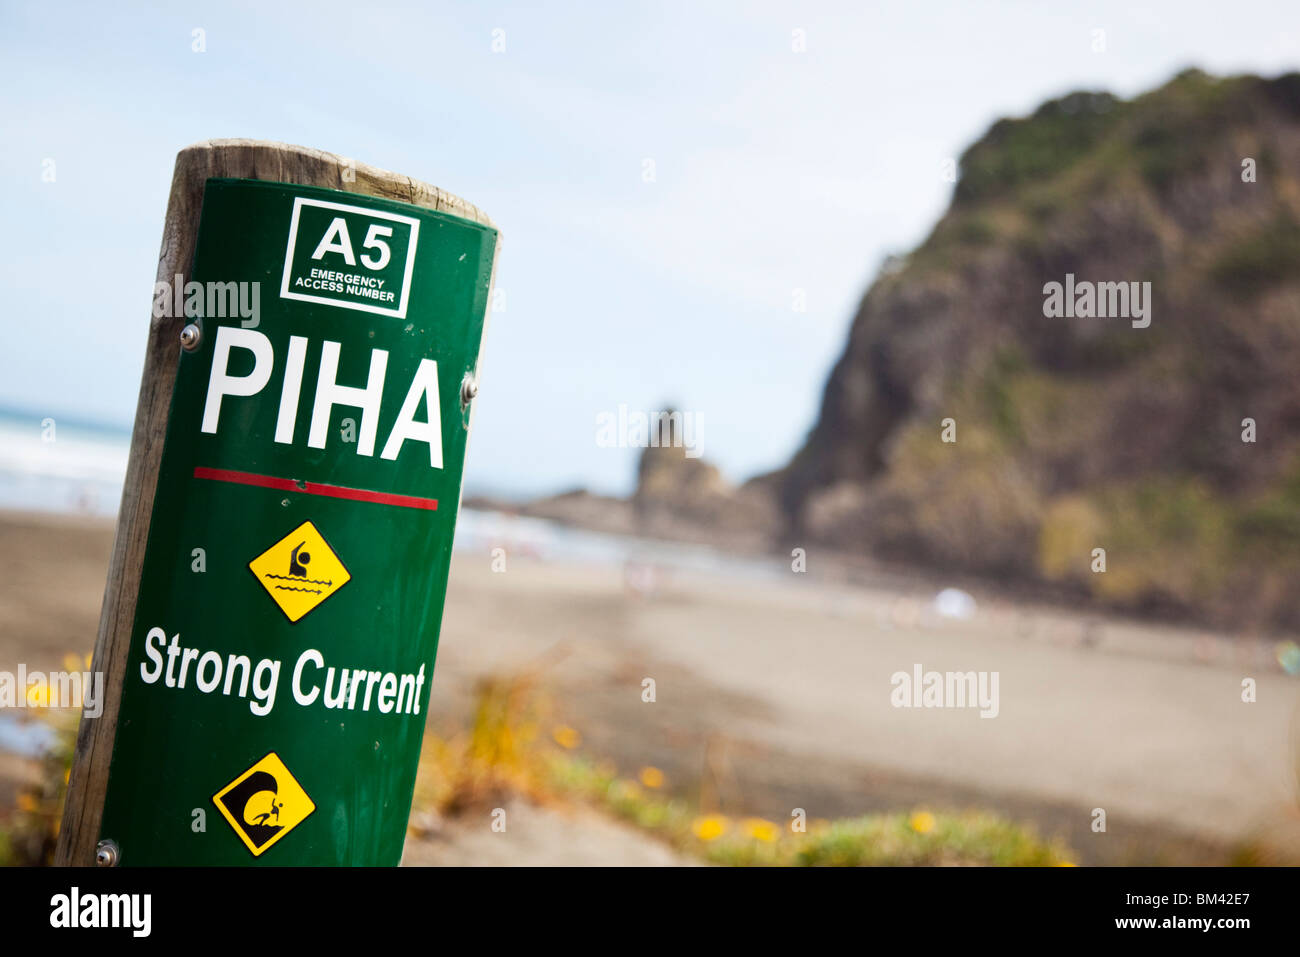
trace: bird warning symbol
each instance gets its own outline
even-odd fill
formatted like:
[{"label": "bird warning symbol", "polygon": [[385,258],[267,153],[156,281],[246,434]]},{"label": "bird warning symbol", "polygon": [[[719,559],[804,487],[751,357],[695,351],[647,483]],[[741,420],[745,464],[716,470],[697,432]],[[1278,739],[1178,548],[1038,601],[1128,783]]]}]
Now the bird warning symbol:
[{"label": "bird warning symbol", "polygon": [[292,623],[296,622],[349,581],[351,576],[338,557],[330,548],[314,525],[308,520],[250,562],[249,568]]},{"label": "bird warning symbol", "polygon": [[211,800],[254,856],[259,856],[314,812],[314,803],[277,755],[271,752],[219,791]]}]

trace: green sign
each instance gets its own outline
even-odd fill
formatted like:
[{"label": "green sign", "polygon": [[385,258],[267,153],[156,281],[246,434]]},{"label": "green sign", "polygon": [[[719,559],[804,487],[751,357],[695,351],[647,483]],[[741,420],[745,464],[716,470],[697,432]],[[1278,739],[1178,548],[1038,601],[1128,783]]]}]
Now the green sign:
[{"label": "green sign", "polygon": [[214,864],[393,865],[400,859],[424,728],[459,500],[469,414],[461,399],[462,382],[476,370],[497,235],[490,227],[423,208],[338,191],[255,181],[214,179],[207,182],[193,273],[183,288],[156,287],[155,310],[181,309],[202,330],[196,347],[182,353],[175,385],[129,654],[100,837],[117,842],[123,865]]}]

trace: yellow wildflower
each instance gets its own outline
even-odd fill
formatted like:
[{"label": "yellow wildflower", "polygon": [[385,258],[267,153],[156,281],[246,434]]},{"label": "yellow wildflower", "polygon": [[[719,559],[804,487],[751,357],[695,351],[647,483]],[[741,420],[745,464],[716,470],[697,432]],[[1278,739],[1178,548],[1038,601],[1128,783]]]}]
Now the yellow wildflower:
[{"label": "yellow wildflower", "polygon": [[773,822],[757,818],[748,818],[742,824],[743,828],[750,837],[763,842],[772,843],[778,839],[778,827]]},{"label": "yellow wildflower", "polygon": [[642,768],[639,775],[641,783],[647,788],[656,789],[662,787],[665,781],[665,776],[661,770],[652,766],[647,766]]},{"label": "yellow wildflower", "polygon": [[729,821],[721,815],[709,815],[695,819],[693,830],[697,838],[703,841],[711,841],[721,836],[728,829]]},{"label": "yellow wildflower", "polygon": [[558,726],[553,730],[552,735],[555,742],[565,749],[571,750],[577,747],[581,742],[581,734],[574,728],[567,726]]},{"label": "yellow wildflower", "polygon": [[934,829],[936,822],[934,815],[929,812],[923,811],[919,811],[912,814],[910,821],[910,827],[916,832],[922,834],[928,833]]}]

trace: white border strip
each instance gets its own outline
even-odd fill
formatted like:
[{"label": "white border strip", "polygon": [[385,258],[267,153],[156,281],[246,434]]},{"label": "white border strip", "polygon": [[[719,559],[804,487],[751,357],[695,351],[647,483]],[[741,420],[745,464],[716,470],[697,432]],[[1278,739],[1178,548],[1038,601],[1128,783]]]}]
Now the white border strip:
[{"label": "white border strip", "polygon": [[[407,312],[420,222],[414,218],[379,210],[302,197],[295,197],[280,291],[280,298],[310,302],[404,319]],[[404,274],[401,302],[395,309],[358,303],[346,302],[327,297],[289,292],[289,283],[296,243],[301,209],[304,205],[360,214],[371,217],[408,224],[411,229]]]}]

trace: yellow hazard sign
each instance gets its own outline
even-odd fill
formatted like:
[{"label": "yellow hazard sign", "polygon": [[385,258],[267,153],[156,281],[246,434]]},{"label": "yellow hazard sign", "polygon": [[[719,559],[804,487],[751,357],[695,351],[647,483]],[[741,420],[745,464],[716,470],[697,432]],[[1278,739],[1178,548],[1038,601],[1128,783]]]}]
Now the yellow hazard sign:
[{"label": "yellow hazard sign", "polygon": [[348,582],[351,576],[338,557],[330,548],[314,525],[309,521],[299,526],[249,563],[249,567],[260,582],[291,622],[296,622]]},{"label": "yellow hazard sign", "polygon": [[213,802],[241,840],[254,856],[259,856],[313,813],[315,805],[275,752],[271,752],[214,795]]}]

